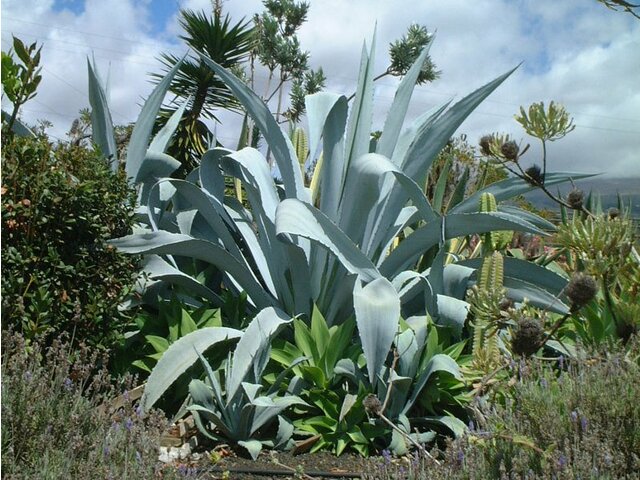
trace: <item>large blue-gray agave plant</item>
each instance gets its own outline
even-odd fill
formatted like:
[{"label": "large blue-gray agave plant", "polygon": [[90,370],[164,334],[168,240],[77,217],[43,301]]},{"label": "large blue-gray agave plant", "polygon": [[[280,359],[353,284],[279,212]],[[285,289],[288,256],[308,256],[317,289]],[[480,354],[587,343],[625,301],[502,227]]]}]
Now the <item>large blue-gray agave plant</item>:
[{"label": "large blue-gray agave plant", "polygon": [[[428,51],[424,51],[400,84],[375,151],[369,151],[373,109],[373,46],[369,52],[364,47],[357,91],[349,112],[349,102],[343,94],[319,93],[306,98],[311,157],[323,153],[318,202],[314,205],[304,183],[294,148],[262,100],[235,76],[203,55],[202,60],[225,82],[250,114],[269,146],[282,181],[276,181],[264,156],[252,147],[236,151],[214,147],[203,156],[200,166],[184,180],[166,178],[177,165],[162,152],[170,131],[147,147],[151,117],[141,115],[143,125],[136,125],[127,158],[126,170],[141,186],[141,207],[147,214],[148,228],[112,242],[120,251],[146,255],[146,267],[154,293],[165,284],[181,285],[182,291],[215,304],[219,302],[219,278],[208,274],[213,270],[222,274],[222,281],[230,291],[245,291],[255,310],[273,307],[290,315],[309,314],[315,301],[331,326],[355,313],[370,380],[374,386],[396,335],[401,310],[426,311],[438,323],[460,330],[470,307],[463,297],[478,265],[445,263],[447,239],[499,230],[513,230],[540,234],[554,226],[540,218],[514,208],[490,213],[476,213],[480,191],[441,216],[432,209],[421,188],[436,156],[468,115],[513,72],[507,72],[449,107],[449,102],[420,116],[407,128],[402,128],[416,80]],[[510,296],[562,312],[567,308],[554,298],[566,284],[563,278],[539,266],[514,259],[505,262],[505,286]],[[485,188],[499,201],[530,191],[530,185],[515,177]],[[239,179],[245,188],[250,209],[225,194],[225,175]],[[422,255],[433,247],[440,248],[431,266],[422,272],[414,269]],[[546,186],[581,177],[575,174],[547,174]],[[148,101],[160,106],[162,81]],[[415,229],[392,249],[393,241],[412,224]]]}]

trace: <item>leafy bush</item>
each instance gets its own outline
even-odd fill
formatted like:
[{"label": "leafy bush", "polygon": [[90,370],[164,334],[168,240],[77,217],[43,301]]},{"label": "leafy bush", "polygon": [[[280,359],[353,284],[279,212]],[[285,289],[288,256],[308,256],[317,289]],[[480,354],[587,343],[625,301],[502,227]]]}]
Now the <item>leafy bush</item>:
[{"label": "leafy bush", "polygon": [[53,146],[44,138],[28,138],[14,137],[4,142],[2,150],[2,327],[10,326],[30,338],[41,334],[53,336],[66,331],[92,345],[108,346],[127,319],[117,308],[133,286],[138,269],[136,257],[122,255],[106,243],[107,239],[130,233],[133,220],[134,196],[124,177],[111,172],[108,165],[94,153],[83,148],[64,145]]},{"label": "leafy bush", "polygon": [[600,479],[635,478],[640,468],[640,431],[637,427],[640,409],[637,399],[640,394],[640,338],[634,337],[627,349],[613,348],[614,353],[604,353],[571,363],[566,370],[560,372],[533,359],[519,365],[521,378],[513,388],[513,400],[505,405],[486,405],[483,409],[483,419],[476,419],[477,428],[461,439],[450,442],[440,465],[436,465],[433,461],[418,459],[404,466],[405,472],[383,460],[383,469],[378,469],[367,478],[455,479],[512,478],[534,479],[561,478],[596,478]]},{"label": "leafy bush", "polygon": [[[58,339],[46,350],[37,340],[27,346],[23,336],[9,332],[2,333],[2,476],[10,479],[55,478],[90,479],[99,478],[157,478],[159,437],[166,426],[165,418],[156,412],[146,417],[139,415],[133,405],[127,404],[116,412],[109,412],[104,406],[114,400],[118,392],[109,383],[109,373],[104,367],[105,357],[81,344],[72,355],[70,345]],[[133,387],[132,382],[125,382],[125,388]]]}]

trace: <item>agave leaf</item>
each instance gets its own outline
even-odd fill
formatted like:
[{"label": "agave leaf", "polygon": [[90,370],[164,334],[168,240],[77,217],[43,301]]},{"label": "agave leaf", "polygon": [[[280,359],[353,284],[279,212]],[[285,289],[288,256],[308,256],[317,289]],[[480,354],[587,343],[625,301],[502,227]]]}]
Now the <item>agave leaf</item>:
[{"label": "agave leaf", "polygon": [[288,199],[281,202],[277,209],[276,220],[276,228],[278,236],[284,240],[290,240],[292,235],[306,238],[323,246],[332,252],[348,270],[361,276],[364,281],[371,281],[380,276],[376,268],[371,262],[343,232],[337,227],[320,211],[309,205],[294,199]]},{"label": "agave leaf", "polygon": [[416,82],[421,71],[425,60],[428,55],[430,47],[433,42],[429,42],[428,46],[424,48],[412,66],[402,80],[395,94],[394,100],[390,108],[384,125],[383,132],[378,143],[376,152],[389,158],[391,158],[400,134],[401,130]]},{"label": "agave leaf", "polygon": [[110,244],[124,252],[134,254],[181,255],[202,260],[211,263],[234,278],[244,289],[258,308],[263,308],[274,304],[274,299],[272,299],[258,282],[251,271],[221,247],[205,240],[195,238],[188,235],[172,233],[164,231],[157,231],[130,235],[117,239],[111,240]]},{"label": "agave leaf", "polygon": [[431,376],[436,372],[441,371],[449,373],[455,377],[461,379],[461,375],[458,364],[450,356],[443,354],[438,354],[433,356],[425,368],[421,373],[416,381],[412,394],[402,410],[402,414],[406,414],[414,404],[422,390]]},{"label": "agave leaf", "polygon": [[244,263],[244,258],[238,247],[236,240],[231,235],[226,225],[218,213],[211,201],[203,191],[192,183],[183,180],[171,179],[164,179],[160,184],[166,183],[172,186],[175,190],[174,197],[181,197],[175,200],[180,200],[186,203],[190,209],[195,208],[200,216],[204,219],[225,247],[235,258]]},{"label": "agave leaf", "polygon": [[253,460],[257,459],[263,447],[262,441],[257,440],[249,440],[245,441],[238,441],[237,444],[245,448]]},{"label": "agave leaf", "polygon": [[[529,223],[509,214],[495,212],[497,213],[488,213],[451,214],[446,217],[445,232],[445,239],[488,232],[494,230],[514,230],[546,235],[546,233]],[[442,233],[440,222],[430,222],[409,235],[386,259],[380,266],[380,272],[388,278],[393,276],[418,258],[422,253],[441,241]]]},{"label": "agave leaf", "polygon": [[428,199],[423,192],[419,185],[401,171],[392,171],[393,174],[404,189],[406,194],[420,213],[423,219],[428,222],[437,219],[438,217],[433,208],[430,204]]},{"label": "agave leaf", "polygon": [[108,104],[105,92],[89,59],[87,59],[89,82],[89,99],[91,107],[92,131],[92,136],[94,143],[98,145],[102,154],[111,162],[112,171],[116,171],[118,167],[117,149],[113,127],[113,123]]},{"label": "agave leaf", "polygon": [[263,135],[272,151],[285,187],[285,194],[287,198],[296,198],[306,201],[310,201],[309,193],[304,186],[302,175],[294,148],[289,138],[284,133],[270,112],[268,106],[246,85],[227,70],[200,52],[201,58],[220,78],[230,89],[246,109]]},{"label": "agave leaf", "polygon": [[154,184],[160,179],[169,176],[180,166],[180,162],[169,155],[158,151],[154,151],[148,150],[145,155],[144,161],[140,167],[138,174],[138,182],[144,184],[140,196],[142,206],[149,203],[148,199],[149,193]]},{"label": "agave leaf", "polygon": [[353,302],[357,324],[371,385],[375,387],[380,372],[389,352],[397,331],[400,314],[400,300],[396,291],[390,282],[383,278],[378,278],[363,287],[361,281],[357,279],[353,294]]},{"label": "agave leaf", "polygon": [[[503,258],[504,272],[504,276],[521,280],[535,285],[538,289],[543,289],[553,295],[559,295],[562,290],[566,287],[567,279],[548,269],[529,261],[508,257]],[[460,261],[458,265],[475,269],[479,269],[482,264],[482,258]]]},{"label": "agave leaf", "polygon": [[278,418],[278,429],[274,443],[274,448],[284,448],[293,435],[294,431],[294,427],[292,423],[284,417],[279,415]]},{"label": "agave leaf", "polygon": [[514,206],[508,205],[498,205],[498,211],[510,214],[521,218],[541,229],[549,231],[555,231],[556,227],[553,223],[533,213]]},{"label": "agave leaf", "polygon": [[142,180],[139,175],[146,156],[153,127],[165,95],[175,74],[182,65],[182,61],[178,61],[175,65],[158,84],[145,102],[132,132],[130,141],[127,148],[127,154],[125,168],[128,177],[133,179],[134,183],[138,183]]},{"label": "agave leaf", "polygon": [[346,97],[327,94],[319,93],[307,97],[307,114],[309,121],[311,148],[316,148],[319,141],[318,129],[322,128],[323,143],[322,164],[322,169],[320,173],[320,209],[337,224],[338,207],[346,175],[346,166],[344,152],[344,131],[346,126],[348,110],[348,103]]},{"label": "agave leaf", "polygon": [[263,396],[257,398],[251,403],[256,407],[250,431],[250,435],[252,435],[260,428],[267,424],[278,416],[286,409],[293,405],[306,405],[308,404],[296,396],[289,395],[284,397],[274,397],[274,398]]},{"label": "agave leaf", "polygon": [[415,139],[402,164],[404,172],[415,180],[417,184],[422,184],[432,163],[439,153],[462,123],[474,109],[514,72],[514,68],[465,97],[459,101],[434,122],[432,126]]},{"label": "agave leaf", "polygon": [[[480,199],[483,193],[492,193],[497,202],[503,201],[528,192],[537,188],[517,177],[513,177],[496,183],[478,191],[453,208],[449,213],[470,213],[477,210]],[[596,174],[566,173],[568,172],[547,172],[545,176],[545,186],[547,187],[572,180],[576,180],[594,176]]]},{"label": "agave leaf", "polygon": [[256,358],[266,349],[270,348],[270,342],[274,335],[285,325],[291,322],[291,318],[282,312],[270,307],[259,312],[246,329],[245,333],[237,346],[233,355],[231,372],[226,384],[227,404],[234,398],[238,389],[251,369]]},{"label": "agave leaf", "polygon": [[208,327],[193,332],[179,339],[171,345],[158,362],[148,379],[141,402],[141,406],[144,411],[148,411],[169,387],[190,367],[198,360],[198,354],[216,345],[221,348],[230,342],[236,340],[242,336],[242,332],[234,329],[223,327]]},{"label": "agave leaf", "polygon": [[[17,118],[14,118],[14,122],[12,126],[12,131],[17,135],[21,137],[35,138],[36,136],[34,132],[21,121]],[[7,122],[10,120],[11,116],[9,113],[2,109],[1,113],[2,119]]]},{"label": "agave leaf", "polygon": [[[349,162],[369,152],[369,146],[373,113],[374,75],[374,60],[375,50],[376,34],[374,31],[374,35],[370,51],[371,52],[367,52],[366,43],[363,45],[359,73],[358,84],[348,123],[346,136],[345,151],[345,160]],[[348,162],[346,166],[347,175],[348,177],[350,168]],[[340,198],[344,198],[344,190]]]},{"label": "agave leaf", "polygon": [[192,97],[190,95],[176,110],[171,116],[167,122],[156,135],[149,146],[148,150],[152,152],[165,152],[173,134],[177,128],[187,106],[189,104]]},{"label": "agave leaf", "polygon": [[351,160],[350,168],[345,189],[350,195],[343,197],[341,208],[340,228],[356,243],[360,243],[370,218],[377,210],[373,207],[381,201],[380,192],[385,173],[397,170],[396,166],[387,158],[374,153],[369,153]]},{"label": "agave leaf", "polygon": [[456,336],[460,336],[470,309],[470,305],[468,302],[445,295],[437,294],[437,317],[436,322],[440,325],[451,327]]}]

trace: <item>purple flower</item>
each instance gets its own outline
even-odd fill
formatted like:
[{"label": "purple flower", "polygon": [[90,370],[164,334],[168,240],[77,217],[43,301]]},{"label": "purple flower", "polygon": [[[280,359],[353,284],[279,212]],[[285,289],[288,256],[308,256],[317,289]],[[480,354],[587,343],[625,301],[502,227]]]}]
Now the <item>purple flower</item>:
[{"label": "purple flower", "polygon": [[106,444],[103,448],[103,454],[105,457],[110,455],[110,450],[108,446]]},{"label": "purple flower", "polygon": [[32,373],[28,370],[24,372],[23,377],[26,382],[30,382],[32,378]]},{"label": "purple flower", "polygon": [[457,455],[456,459],[458,463],[458,464],[462,464],[465,456],[463,451],[461,450],[463,449],[459,449],[457,453]]},{"label": "purple flower", "polygon": [[70,391],[73,387],[73,382],[70,378],[66,378],[63,383],[64,388],[68,391]]},{"label": "purple flower", "polygon": [[475,425],[473,421],[474,420],[470,420],[468,424],[468,427],[469,431],[473,432],[475,429]]},{"label": "purple flower", "polygon": [[581,415],[580,424],[582,432],[586,432],[588,427],[588,421],[586,417]]},{"label": "purple flower", "polygon": [[136,451],[135,454],[136,461],[139,463],[141,463],[142,459],[141,455],[139,451]]},{"label": "purple flower", "polygon": [[546,379],[544,378],[543,377],[540,381],[540,385],[545,389],[548,387],[548,383]]},{"label": "purple flower", "polygon": [[138,417],[141,417],[143,414],[143,410],[140,404],[138,404],[135,409],[135,412]]},{"label": "purple flower", "polygon": [[575,423],[578,419],[578,412],[575,410],[573,410],[570,414],[571,421]]},{"label": "purple flower", "polygon": [[127,431],[130,431],[133,426],[133,422],[130,418],[126,418],[124,425]]},{"label": "purple flower", "polygon": [[381,453],[384,460],[385,465],[389,465],[391,462],[391,455],[389,450],[388,449],[384,449]]},{"label": "purple flower", "polygon": [[564,356],[562,355],[560,355],[558,359],[558,365],[560,370],[563,370],[564,364]]},{"label": "purple flower", "polygon": [[566,466],[567,462],[567,458],[563,455],[561,454],[558,460],[558,465],[560,469],[562,469]]}]

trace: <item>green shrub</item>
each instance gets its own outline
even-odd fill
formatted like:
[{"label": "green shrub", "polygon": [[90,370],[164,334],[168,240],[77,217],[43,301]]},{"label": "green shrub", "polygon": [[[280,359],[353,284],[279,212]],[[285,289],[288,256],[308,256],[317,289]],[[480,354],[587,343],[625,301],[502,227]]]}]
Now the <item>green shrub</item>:
[{"label": "green shrub", "polygon": [[[131,403],[114,412],[100,407],[113,401],[118,392],[109,383],[109,374],[107,369],[94,367],[107,359],[82,344],[72,355],[69,345],[59,339],[53,341],[51,347],[44,349],[36,339],[28,347],[23,336],[3,331],[2,338],[2,478],[19,479],[49,479],[64,478],[83,479],[106,478],[159,478],[158,449],[160,436],[166,425],[165,417],[154,412],[144,418]],[[125,382],[125,389],[134,385],[130,382]]]},{"label": "green shrub", "polygon": [[51,338],[64,330],[92,345],[108,346],[127,319],[116,308],[131,290],[138,271],[137,258],[121,255],[105,243],[107,239],[124,235],[130,232],[133,221],[134,196],[123,175],[111,173],[109,166],[91,150],[62,144],[53,147],[45,138],[16,138],[5,141],[2,148],[2,326],[20,331],[28,338],[43,334]]}]

